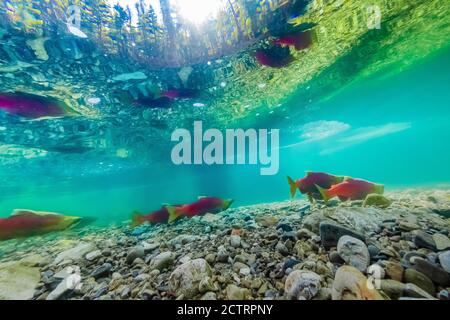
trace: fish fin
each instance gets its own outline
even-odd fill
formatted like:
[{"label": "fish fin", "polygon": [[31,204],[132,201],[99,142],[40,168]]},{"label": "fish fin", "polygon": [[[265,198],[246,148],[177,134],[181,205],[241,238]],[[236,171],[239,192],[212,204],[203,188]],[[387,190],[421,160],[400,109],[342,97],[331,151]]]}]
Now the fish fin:
[{"label": "fish fin", "polygon": [[11,216],[15,216],[28,217],[37,216],[40,214],[36,212],[31,210],[23,209],[16,209],[12,212]]},{"label": "fish fin", "polygon": [[313,174],[313,171],[306,171],[305,174],[306,172],[306,176],[311,176],[309,175]]},{"label": "fish fin", "polygon": [[207,198],[207,196],[198,196],[198,200],[202,199]]},{"label": "fish fin", "polygon": [[168,223],[171,223],[178,219],[181,216],[182,212],[179,208],[171,206],[167,206],[166,208],[169,213]]},{"label": "fish fin", "polygon": [[224,200],[224,206],[223,210],[225,211],[226,210],[231,206],[234,201],[234,199],[226,199],[228,200]]},{"label": "fish fin", "polygon": [[134,227],[136,227],[140,225],[145,222],[143,215],[138,212],[139,211],[134,211],[132,215],[132,222],[131,226]]},{"label": "fish fin", "polygon": [[322,188],[316,184],[315,185],[316,187],[320,193],[324,201],[327,202],[332,198],[328,193],[328,190],[323,188]]},{"label": "fish fin", "polygon": [[313,204],[315,201],[311,193],[308,193],[308,198],[311,204]]},{"label": "fish fin", "polygon": [[296,194],[297,186],[295,182],[292,178],[288,176],[288,178],[287,176],[288,182],[290,186],[290,192],[291,198],[294,198]]},{"label": "fish fin", "polygon": [[343,181],[342,182],[354,180],[352,177],[348,176],[344,176],[343,179]]}]

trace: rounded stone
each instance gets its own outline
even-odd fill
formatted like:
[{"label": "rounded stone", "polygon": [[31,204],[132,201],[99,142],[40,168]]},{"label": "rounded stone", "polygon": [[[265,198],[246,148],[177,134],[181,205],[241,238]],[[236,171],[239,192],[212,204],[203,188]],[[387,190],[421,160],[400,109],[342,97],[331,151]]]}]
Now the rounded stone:
[{"label": "rounded stone", "polygon": [[321,286],[320,285],[321,277],[317,274],[311,271],[295,270],[290,273],[285,282],[285,293],[290,299],[294,298],[298,300],[309,300],[315,297],[319,291]]},{"label": "rounded stone", "polygon": [[348,264],[356,268],[362,272],[365,272],[370,262],[370,257],[369,252],[366,245],[360,240],[350,236],[343,236],[338,240],[337,250],[341,258]]}]

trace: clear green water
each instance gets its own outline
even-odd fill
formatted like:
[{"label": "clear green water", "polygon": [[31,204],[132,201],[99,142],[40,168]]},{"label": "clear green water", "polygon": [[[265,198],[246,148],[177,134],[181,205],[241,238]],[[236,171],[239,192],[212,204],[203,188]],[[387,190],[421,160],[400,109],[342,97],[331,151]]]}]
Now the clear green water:
[{"label": "clear green water", "polygon": [[[91,107],[86,114],[100,112],[100,116],[71,120],[44,120],[40,122],[24,122],[2,115],[4,130],[0,132],[2,147],[18,139],[24,142],[13,156],[10,149],[2,149],[0,175],[4,181],[0,187],[0,216],[6,217],[16,208],[58,212],[71,215],[99,217],[99,223],[119,223],[129,219],[132,211],[151,212],[164,203],[188,203],[200,196],[215,196],[235,199],[235,206],[285,200],[289,197],[286,175],[301,178],[306,170],[322,171],[358,177],[385,184],[390,189],[414,186],[431,186],[450,183],[450,130],[450,82],[449,17],[441,14],[447,10],[431,0],[432,14],[421,14],[422,5],[411,12],[412,21],[406,16],[396,16],[394,8],[385,24],[393,29],[373,37],[362,32],[334,38],[327,34],[309,51],[295,63],[284,70],[276,71],[254,66],[226,78],[228,89],[200,100],[208,106],[204,111],[181,104],[170,111],[158,111],[143,115],[124,103],[110,102],[118,84],[95,83],[95,78],[109,72],[88,73],[91,83],[82,76],[53,82],[43,92],[50,91],[70,100],[71,94],[80,91],[107,97],[100,107]],[[170,134],[174,128],[189,126],[193,120],[202,120],[214,127],[232,127],[279,128],[281,132],[280,172],[273,176],[259,176],[259,166],[174,166],[170,160]],[[45,149],[48,145],[76,143],[80,140],[106,141],[106,147],[94,143],[93,151],[77,154],[51,153],[35,157],[35,149]],[[19,89],[28,88],[37,94],[39,86],[23,71],[18,71],[12,78],[2,73],[1,90],[8,90],[12,84]],[[212,68],[204,61],[194,67],[205,72],[195,75],[198,87],[218,87],[224,80],[219,76],[211,82]],[[228,62],[245,61],[254,46],[223,57]],[[170,79],[178,70],[169,69],[148,68],[154,77]],[[66,128],[87,125],[90,131],[87,138]],[[330,13],[353,17],[352,4]],[[331,25],[333,18],[318,17],[319,27]],[[267,90],[254,91],[261,79],[266,79]],[[123,149],[133,150],[130,157],[113,156]],[[124,65],[111,58],[108,62],[100,60],[100,65]],[[47,68],[48,62],[40,62],[43,76],[49,76]],[[62,74],[70,74],[62,60],[58,60]],[[241,82],[253,82],[253,88],[239,89]],[[4,39],[2,45],[5,52],[12,42]],[[92,60],[82,58],[89,67]],[[104,131],[119,139],[108,138]],[[59,126],[64,126],[66,131],[58,131]],[[2,67],[11,65],[3,60]],[[141,64],[133,70],[142,70]],[[311,19],[317,16],[312,10]],[[250,102],[251,108],[243,108]]]}]

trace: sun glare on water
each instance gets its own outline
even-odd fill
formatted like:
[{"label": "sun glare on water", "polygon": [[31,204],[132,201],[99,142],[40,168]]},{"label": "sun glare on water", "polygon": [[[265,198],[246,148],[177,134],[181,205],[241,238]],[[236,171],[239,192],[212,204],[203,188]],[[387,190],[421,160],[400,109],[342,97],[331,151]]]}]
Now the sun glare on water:
[{"label": "sun glare on water", "polygon": [[223,6],[223,0],[176,0],[175,3],[179,10],[180,15],[184,18],[196,24],[201,24],[210,19],[214,19],[219,11]]}]

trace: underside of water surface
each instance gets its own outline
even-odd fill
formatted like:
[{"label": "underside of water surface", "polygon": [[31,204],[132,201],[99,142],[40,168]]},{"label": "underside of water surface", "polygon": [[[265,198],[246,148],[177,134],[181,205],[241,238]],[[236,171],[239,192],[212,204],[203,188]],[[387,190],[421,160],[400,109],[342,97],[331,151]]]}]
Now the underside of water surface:
[{"label": "underside of water surface", "polygon": [[[450,164],[450,5],[442,0],[88,0],[7,0],[0,3],[0,261],[0,299],[96,299],[100,298],[125,299],[207,298],[230,299],[345,299],[337,267],[357,269],[353,276],[362,281],[370,264],[378,264],[387,275],[384,291],[349,289],[352,299],[394,299],[403,298],[449,299]],[[174,164],[172,135],[179,128],[191,133],[194,142],[195,123],[224,134],[231,129],[278,131],[278,142],[270,145],[268,155],[275,174],[261,175],[268,163],[249,163],[253,155],[244,149],[244,164],[225,164],[227,157],[239,157],[238,151],[223,155],[223,164]],[[39,219],[48,212],[87,220],[75,228],[65,219],[64,228],[31,226],[19,233],[11,218]],[[61,288],[53,275],[68,266],[79,268],[85,289]],[[358,179],[372,183],[373,192],[357,190],[351,195],[331,194],[332,186]],[[311,192],[302,190],[300,179],[309,172],[333,173],[333,183],[320,187],[313,180]],[[181,284],[186,268],[200,268],[212,281],[188,288]],[[195,206],[183,211],[178,204],[193,205],[213,198],[234,203],[202,211]],[[30,277],[28,285],[9,287],[2,278],[17,271],[18,277]],[[137,219],[161,209],[165,215],[160,224]],[[405,254],[424,258],[430,266],[405,259]],[[302,271],[314,273],[304,275],[315,287],[304,288]],[[362,244],[369,256],[352,251]],[[202,151],[209,143],[192,146],[192,151]],[[416,280],[414,272],[424,273],[425,280]],[[339,243],[341,236],[352,236],[348,243]],[[395,287],[392,281],[417,287]],[[333,226],[323,228],[321,222],[331,222]],[[287,175],[298,185],[288,185]],[[331,232],[336,241],[327,244]],[[296,199],[289,200],[293,187]],[[382,193],[373,186],[384,185]]]}]

